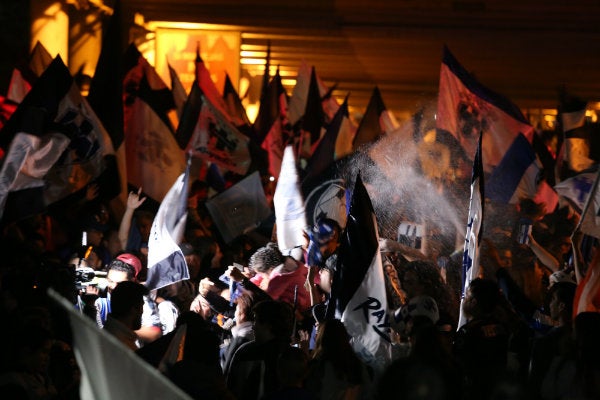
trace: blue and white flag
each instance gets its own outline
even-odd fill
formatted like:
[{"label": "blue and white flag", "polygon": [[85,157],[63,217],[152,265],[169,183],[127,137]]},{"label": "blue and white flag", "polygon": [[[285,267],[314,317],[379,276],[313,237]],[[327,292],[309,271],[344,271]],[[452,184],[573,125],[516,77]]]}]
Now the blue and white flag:
[{"label": "blue and white flag", "polygon": [[555,185],[554,188],[558,194],[568,199],[577,209],[579,213],[584,209],[585,202],[592,188],[594,182],[598,174],[597,170],[589,170],[576,175],[561,182]]},{"label": "blue and white flag", "polygon": [[148,245],[148,271],[146,285],[150,290],[157,289],[182,280],[189,279],[189,270],[183,254],[179,246],[183,238],[187,217],[187,205],[190,169],[188,164],[186,170],[178,178],[164,198],[154,219],[151,229]]},{"label": "blue and white flag", "polygon": [[[483,229],[484,199],[484,185],[483,174],[482,151],[482,135],[480,132],[480,137],[473,165],[471,184],[471,194],[463,257],[463,299],[472,279],[478,278],[480,267],[479,265],[481,236]],[[462,299],[461,304],[458,329],[467,322],[462,309]]]},{"label": "blue and white flag", "polygon": [[281,173],[274,194],[274,207],[276,219],[277,238],[278,246],[282,253],[287,255],[290,251],[302,245],[305,241],[303,232],[307,225],[304,202],[300,188],[300,184],[293,147],[289,145],[285,148],[281,168]]},{"label": "blue and white flag", "polygon": [[331,296],[327,312],[328,318],[338,318],[343,322],[352,340],[353,349],[360,358],[377,372],[381,372],[391,360],[390,324],[384,275],[379,246],[377,222],[370,198],[359,174],[356,179],[346,226],[341,238],[336,269],[333,280]]},{"label": "blue and white flag", "polygon": [[486,196],[492,200],[506,204],[517,204],[521,198],[534,198],[541,180],[542,165],[538,159],[530,142],[520,133],[505,154],[499,165],[495,167],[486,184]]},{"label": "blue and white flag", "polygon": [[499,164],[517,136],[521,134],[531,143],[535,131],[518,107],[508,99],[482,85],[462,66],[445,46],[440,74],[439,93],[436,120],[436,128],[443,130],[452,134],[461,145],[468,156],[475,154],[479,133],[483,132],[483,139],[482,150],[485,157],[484,164],[485,171],[489,171]]}]

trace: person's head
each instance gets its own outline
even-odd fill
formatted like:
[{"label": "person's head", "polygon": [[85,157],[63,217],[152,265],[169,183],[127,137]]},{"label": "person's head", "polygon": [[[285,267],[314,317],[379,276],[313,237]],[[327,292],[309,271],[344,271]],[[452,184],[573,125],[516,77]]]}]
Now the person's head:
[{"label": "person's head", "polygon": [[279,265],[283,263],[283,257],[276,243],[271,242],[265,246],[258,249],[250,258],[249,262],[249,266],[254,270],[259,273],[267,274],[273,269]]},{"label": "person's head", "polygon": [[498,286],[496,282],[488,279],[476,278],[470,282],[469,286],[466,292],[463,304],[463,311],[470,317],[481,317],[493,313],[500,301],[501,294]]},{"label": "person's head", "polygon": [[143,296],[148,294],[147,288],[141,284],[130,281],[124,281],[117,284],[111,295],[111,316],[125,324],[132,330],[140,329],[144,303]]},{"label": "person's head", "polygon": [[252,310],[254,303],[254,298],[252,292],[245,291],[234,301],[236,302],[235,315],[235,319],[237,323],[240,323],[253,320],[253,315]]},{"label": "person's head", "polygon": [[108,289],[112,291],[118,283],[125,281],[135,281],[136,278],[142,267],[141,262],[136,256],[128,253],[125,253],[120,255],[109,264],[107,276]]},{"label": "person's head", "polygon": [[190,279],[196,279],[200,272],[201,266],[201,261],[199,255],[195,251],[194,247],[189,243],[183,243],[179,246],[185,258],[189,271]]},{"label": "person's head", "polygon": [[401,281],[402,286],[409,298],[425,294],[433,296],[433,292],[438,291],[440,288],[445,286],[438,267],[433,263],[428,261],[416,260],[408,263],[402,268]]},{"label": "person's head", "polygon": [[352,350],[350,343],[350,337],[343,323],[337,319],[331,319],[320,323],[316,338],[314,357],[319,357],[323,356],[328,357],[335,357],[344,353]]},{"label": "person's head", "polygon": [[549,303],[549,312],[552,319],[563,323],[571,321],[572,317],[573,302],[577,286],[575,283],[563,281],[553,284],[548,293]]},{"label": "person's head", "polygon": [[147,243],[149,238],[152,225],[154,218],[154,214],[148,211],[142,210],[136,210],[135,218],[136,222],[136,226],[139,232],[143,242]]},{"label": "person's head", "polygon": [[266,300],[260,302],[253,307],[254,321],[254,328],[255,340],[258,342],[265,342],[272,339],[289,340],[291,337],[293,321],[293,312],[291,306],[285,302],[270,300]]},{"label": "person's head", "polygon": [[86,234],[87,245],[96,246],[102,245],[101,244],[104,236],[104,232],[108,229],[108,225],[102,222],[98,215],[90,215],[84,218],[83,226],[83,230]]}]

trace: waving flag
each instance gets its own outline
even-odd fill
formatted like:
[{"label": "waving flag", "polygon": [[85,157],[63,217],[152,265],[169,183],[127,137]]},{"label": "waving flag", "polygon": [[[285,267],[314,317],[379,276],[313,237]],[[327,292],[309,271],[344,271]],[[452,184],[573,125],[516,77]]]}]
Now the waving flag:
[{"label": "waving flag", "polygon": [[268,95],[264,101],[275,103],[277,114],[267,134],[262,143],[261,147],[268,153],[269,161],[269,173],[278,180],[284,150],[291,138],[290,130],[291,128],[287,119],[287,95],[282,85],[279,70],[277,70],[276,75],[270,83],[267,91]]},{"label": "waving flag", "polygon": [[169,190],[170,186],[185,169],[185,158],[175,139],[171,116],[175,113],[175,105],[172,93],[153,68],[141,54],[134,45],[130,45],[125,55],[128,64],[134,66],[128,70],[124,80],[124,126],[127,173],[127,182],[134,187],[142,187],[147,195],[160,203]]},{"label": "waving flag", "polygon": [[[580,313],[589,311],[594,312],[600,312],[600,252],[596,251],[595,255],[590,263],[583,279],[578,284],[574,300],[573,309],[573,315],[575,316]],[[582,212],[581,217],[575,231],[581,230],[585,234],[600,240],[600,190],[599,186],[600,180],[600,173],[596,173],[596,176],[592,184]]]},{"label": "waving flag", "polygon": [[[473,165],[473,169],[471,183],[471,195],[462,264],[463,268],[463,297],[467,290],[471,281],[478,277],[480,268],[479,263],[480,254],[479,250],[483,228],[484,204],[484,187],[483,174],[482,151],[482,135],[481,133]],[[462,309],[462,299],[461,304],[458,328],[462,327],[467,321]]]},{"label": "waving flag", "polygon": [[306,203],[306,214],[308,225],[313,226],[319,218],[326,217],[336,220],[343,228],[346,223],[346,183],[338,173],[336,162],[336,148],[340,134],[349,130],[348,119],[347,101],[345,101],[334,117],[325,134],[318,144],[306,167],[302,183],[302,189]]},{"label": "waving flag", "polygon": [[258,172],[253,173],[221,193],[213,197],[206,202],[206,206],[210,213],[225,242],[229,244],[232,240],[246,232],[253,230],[262,222],[271,215],[271,211],[267,204],[266,197],[264,191]]},{"label": "waving flag", "polygon": [[243,133],[247,132],[251,128],[251,124],[248,118],[246,111],[238,94],[234,87],[228,74],[226,74],[223,95],[223,99],[225,102],[228,112],[233,124]]},{"label": "waving flag", "polygon": [[187,99],[187,95],[185,89],[182,84],[176,71],[169,63],[168,68],[171,81],[171,90],[177,111],[178,118],[181,118],[183,110],[184,105]]},{"label": "waving flag", "polygon": [[436,127],[453,135],[461,145],[467,155],[475,154],[477,147],[477,137],[483,132],[482,152],[485,170],[490,171],[498,165],[517,137],[522,134],[528,142],[532,142],[534,130],[517,106],[502,96],[493,92],[476,81],[454,57],[445,46],[440,75],[438,102],[436,120]]},{"label": "waving flag", "polygon": [[72,304],[58,294],[50,288],[49,295],[63,310],[69,318],[73,336],[73,350],[79,367],[81,371],[81,382],[79,388],[80,399],[93,400],[136,398],[158,398],[178,400],[187,400],[191,398],[156,369],[136,354],[128,349],[115,337],[101,329],[91,320],[75,310]]},{"label": "waving flag", "polygon": [[7,99],[15,103],[21,103],[37,79],[53,61],[52,57],[45,47],[38,41],[35,45],[30,55],[28,64],[14,68],[9,85],[7,95]]},{"label": "waving flag", "polygon": [[188,97],[176,135],[176,139],[180,147],[186,149],[194,156],[214,163],[225,169],[230,170],[241,175],[245,175],[251,163],[248,146],[249,139],[235,128],[227,116],[220,111],[203,92],[197,80],[195,81]]},{"label": "waving flag", "polygon": [[364,115],[358,127],[354,140],[354,150],[363,145],[372,143],[384,134],[391,132],[397,129],[399,125],[392,113],[386,107],[383,101],[379,88],[376,86],[372,94]]},{"label": "waving flag", "polygon": [[597,171],[590,171],[588,172],[583,172],[565,180],[555,185],[554,188],[558,194],[569,199],[576,208],[581,213],[584,208],[585,202],[588,197],[598,173]]},{"label": "waving flag", "polygon": [[[106,172],[109,163],[108,158],[114,155],[112,144],[107,133],[86,101],[82,97],[71,75],[61,59],[57,57],[40,77],[26,97],[4,127],[0,139],[0,147],[8,150],[2,165],[2,186],[0,198],[15,206],[23,206],[28,203],[24,200],[11,201],[9,197],[27,193],[30,200],[33,188],[37,199],[32,204],[46,206],[64,198],[80,190]],[[20,212],[6,212],[13,217],[18,217]],[[41,211],[32,209],[27,213],[33,213]],[[114,182],[114,186],[118,186],[118,182]],[[27,188],[27,192],[20,191]]]},{"label": "waving flag", "polygon": [[276,219],[277,238],[278,246],[283,254],[288,254],[292,249],[297,248],[305,243],[304,230],[307,226],[304,204],[300,188],[299,178],[296,164],[296,160],[292,145],[285,148],[281,169],[281,175],[276,187],[274,195],[274,207]]},{"label": "waving flag", "polygon": [[359,357],[376,371],[381,372],[391,360],[391,347],[389,333],[390,326],[384,276],[379,246],[377,223],[370,198],[359,174],[354,187],[347,224],[342,236],[338,254],[338,261],[333,279],[332,290],[327,312],[329,318],[339,318],[344,324],[352,340],[353,349]]},{"label": "waving flag", "polygon": [[148,269],[146,285],[150,290],[157,289],[182,280],[189,279],[189,272],[185,258],[179,246],[183,238],[187,217],[187,206],[189,182],[189,162],[185,172],[179,176],[161,203],[152,225],[148,245]]},{"label": "waving flag", "polygon": [[590,134],[585,125],[585,119],[587,103],[577,98],[563,99],[561,106],[561,120],[564,136],[564,160],[571,171],[576,172],[580,172],[591,167],[595,162],[590,157]]}]

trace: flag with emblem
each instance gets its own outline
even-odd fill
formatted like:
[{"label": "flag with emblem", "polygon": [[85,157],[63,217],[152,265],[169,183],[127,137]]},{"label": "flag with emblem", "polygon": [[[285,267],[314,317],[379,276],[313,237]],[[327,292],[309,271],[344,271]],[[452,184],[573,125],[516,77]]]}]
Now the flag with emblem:
[{"label": "flag with emblem", "polygon": [[341,236],[338,258],[333,280],[331,295],[327,310],[327,318],[336,318],[342,321],[352,339],[352,346],[357,355],[377,372],[382,372],[391,360],[390,324],[384,275],[379,245],[377,222],[370,198],[359,174],[353,189],[350,209],[346,226]]}]

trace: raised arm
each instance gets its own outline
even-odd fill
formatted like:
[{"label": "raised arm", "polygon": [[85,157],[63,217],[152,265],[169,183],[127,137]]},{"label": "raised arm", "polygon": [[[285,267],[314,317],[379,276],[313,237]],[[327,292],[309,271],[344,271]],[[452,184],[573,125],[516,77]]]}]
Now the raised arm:
[{"label": "raised arm", "polygon": [[141,186],[137,192],[131,191],[128,196],[126,209],[123,215],[120,225],[118,233],[118,238],[122,249],[126,249],[134,211],[146,200],[146,197],[140,197],[142,190]]}]

